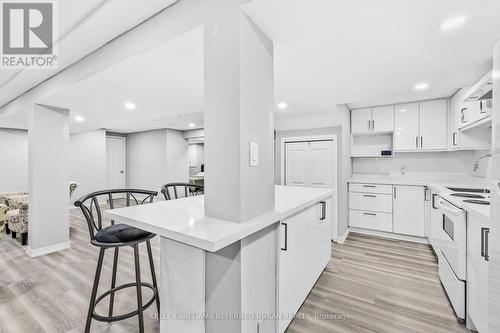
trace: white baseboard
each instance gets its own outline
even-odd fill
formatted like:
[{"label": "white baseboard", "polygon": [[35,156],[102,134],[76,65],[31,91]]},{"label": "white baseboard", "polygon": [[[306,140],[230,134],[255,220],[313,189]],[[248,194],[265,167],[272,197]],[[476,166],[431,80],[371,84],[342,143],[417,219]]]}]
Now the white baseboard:
[{"label": "white baseboard", "polygon": [[406,241],[424,244],[429,244],[429,240],[425,237],[421,237],[404,235],[387,232],[380,231],[360,228],[353,227],[349,227],[349,231],[352,232],[369,235],[381,237],[393,239]]},{"label": "white baseboard", "polygon": [[344,234],[339,237],[336,237],[332,240],[335,242],[341,244],[343,244],[346,239],[347,238],[349,233],[349,229],[347,229],[344,233]]},{"label": "white baseboard", "polygon": [[28,246],[26,250],[26,253],[32,258],[44,255],[63,250],[71,248],[70,247],[70,242],[68,241],[69,242],[65,242],[53,245],[38,249],[32,249]]}]

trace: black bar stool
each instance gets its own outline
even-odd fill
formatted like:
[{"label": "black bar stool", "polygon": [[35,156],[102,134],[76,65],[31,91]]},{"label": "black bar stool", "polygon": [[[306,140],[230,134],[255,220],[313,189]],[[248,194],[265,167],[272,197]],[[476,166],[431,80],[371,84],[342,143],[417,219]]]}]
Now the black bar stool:
[{"label": "black bar stool", "polygon": [[165,198],[165,200],[169,200],[192,196],[200,195],[204,194],[204,186],[187,183],[177,182],[169,183],[162,186],[161,191]]},{"label": "black bar stool", "polygon": [[[153,202],[157,192],[153,191],[133,189],[116,189],[95,192],[87,195],[75,202],[75,206],[80,207],[88,224],[91,244],[100,248],[98,260],[86,323],[85,332],[89,333],[92,319],[109,323],[126,319],[138,314],[139,326],[139,331],[144,333],[143,311],[147,308],[156,300],[158,315],[160,314],[160,302],[150,241],[156,235],[124,224],[116,224],[111,220],[111,226],[103,227],[102,220],[102,209],[99,197],[107,201],[112,210],[114,206],[113,195],[125,195],[125,206],[130,206],[132,200],[137,205]],[[136,282],[116,286],[116,278],[119,248],[124,246],[131,246],[134,250],[134,255]],[[129,287],[135,287],[137,291],[137,310],[121,315],[113,316],[114,296],[115,292]],[[97,293],[105,251],[114,247],[114,254],[111,289],[97,297]],[[139,255],[139,246],[141,242],[146,242],[153,284],[141,282]],[[110,297],[108,316],[103,316],[96,313],[95,309],[97,304],[107,296]],[[146,304],[142,305],[142,287],[150,288],[153,292],[153,296]],[[142,196],[146,197],[142,199],[137,199]]]}]

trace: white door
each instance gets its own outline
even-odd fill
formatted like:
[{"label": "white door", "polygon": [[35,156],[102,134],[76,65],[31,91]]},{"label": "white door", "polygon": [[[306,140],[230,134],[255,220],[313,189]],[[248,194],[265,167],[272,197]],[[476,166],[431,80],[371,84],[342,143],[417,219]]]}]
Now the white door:
[{"label": "white door", "polygon": [[381,106],[372,108],[372,132],[390,132],[394,130],[394,108],[393,104],[388,106]]},{"label": "white door", "polygon": [[332,188],[333,166],[333,141],[315,141],[309,143],[308,160],[308,165],[306,164],[308,171],[309,169],[307,186],[313,187]]},{"label": "white door", "polygon": [[445,150],[447,147],[447,100],[434,100],[432,101],[420,102],[420,148],[426,150]]},{"label": "white door", "polygon": [[425,216],[425,191],[424,187],[418,186],[398,186],[393,187],[394,192],[393,211],[393,232],[396,233],[415,236],[424,237],[425,233],[425,226],[424,222]]},{"label": "white door", "polygon": [[291,143],[286,143],[286,150],[285,154],[286,162],[285,166],[286,178],[286,185],[299,186],[307,186],[307,163],[309,143],[307,142],[293,142]]},{"label": "white door", "polygon": [[368,133],[371,131],[371,108],[365,108],[363,109],[356,109],[351,111],[351,133],[355,134],[359,134]]},{"label": "white door", "polygon": [[126,183],[125,172],[126,161],[125,157],[126,143],[125,138],[121,137],[107,137],[106,140],[107,171],[107,185],[108,189],[122,189],[126,187]]},{"label": "white door", "polygon": [[286,153],[285,158],[286,162],[285,177],[285,185],[314,187],[329,188],[333,188],[333,141],[294,142],[286,143]]},{"label": "white door", "polygon": [[420,144],[419,139],[419,103],[412,103],[410,104],[401,104],[395,106],[395,136],[394,143],[396,151],[406,150],[404,151],[419,149]]}]

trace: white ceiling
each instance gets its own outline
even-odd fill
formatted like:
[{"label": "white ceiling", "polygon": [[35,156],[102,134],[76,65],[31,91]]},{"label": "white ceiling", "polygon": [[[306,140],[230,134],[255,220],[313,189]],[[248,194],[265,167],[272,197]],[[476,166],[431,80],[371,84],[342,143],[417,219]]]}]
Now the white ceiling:
[{"label": "white ceiling", "polygon": [[[275,60],[276,96],[278,101],[288,101],[290,112],[328,109],[336,104],[347,103],[353,106],[380,104],[448,96],[452,95],[458,88],[472,84],[491,68],[492,50],[496,41],[500,40],[500,1],[496,0],[351,0],[347,1],[331,0],[254,0],[244,8],[253,19],[275,42]],[[467,24],[452,31],[442,32],[437,27],[442,21],[457,15],[467,15]],[[429,89],[418,93],[412,89],[418,82],[429,82]]]},{"label": "white ceiling", "polygon": [[56,1],[57,19],[57,33],[55,39],[59,65],[57,69],[51,70],[10,70],[0,69],[0,107],[40,83],[49,78],[66,67],[76,62],[88,54],[94,51],[122,33],[133,27],[156,13],[179,0],[141,0],[140,4],[135,1],[105,0],[66,0]]},{"label": "white ceiling", "polygon": [[[190,129],[189,124],[194,123],[196,128],[202,127],[203,121],[203,28],[196,28],[105,70],[79,83],[45,99],[41,103],[70,109],[71,119],[71,130],[75,132],[98,128],[125,133],[161,128]],[[133,102],[137,107],[133,110],[129,110],[124,107],[125,102]],[[83,116],[86,121],[79,123],[75,121],[75,116]]]},{"label": "white ceiling", "polygon": [[[245,6],[245,11],[274,41],[276,100],[288,102],[287,113],[328,110],[337,104],[347,103],[354,107],[450,96],[458,89],[472,84],[491,68],[492,50],[496,41],[500,39],[500,0],[421,0],[417,1],[399,0],[353,0],[349,1],[327,0],[254,0]],[[104,71],[42,102],[71,108],[72,116],[81,115],[86,119],[84,123],[72,123],[72,132],[93,128],[105,128],[116,131],[128,132],[165,127],[184,129],[191,121],[202,127],[203,115],[203,55],[201,30],[197,29]],[[452,31],[442,32],[437,27],[442,21],[456,15],[467,15],[467,24]],[[412,88],[419,82],[429,82],[429,90],[417,92]],[[137,110],[128,111],[123,108],[123,103],[130,100],[137,104]],[[169,2],[148,0],[149,9]],[[5,87],[0,87],[0,100],[4,99]]]}]

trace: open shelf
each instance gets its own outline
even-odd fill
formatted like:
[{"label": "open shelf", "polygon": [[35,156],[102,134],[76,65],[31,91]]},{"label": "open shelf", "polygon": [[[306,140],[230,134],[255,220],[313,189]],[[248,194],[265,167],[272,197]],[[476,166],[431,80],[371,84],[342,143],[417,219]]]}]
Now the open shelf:
[{"label": "open shelf", "polygon": [[466,126],[459,128],[459,131],[463,132],[477,128],[486,127],[491,127],[492,125],[492,117],[490,116],[488,116],[481,119],[475,121],[466,125]]},{"label": "open shelf", "polygon": [[365,135],[351,135],[351,157],[367,157],[388,158],[393,157],[393,153],[390,155],[382,155],[381,152],[384,151],[393,151],[393,132],[388,132],[388,133]]}]

